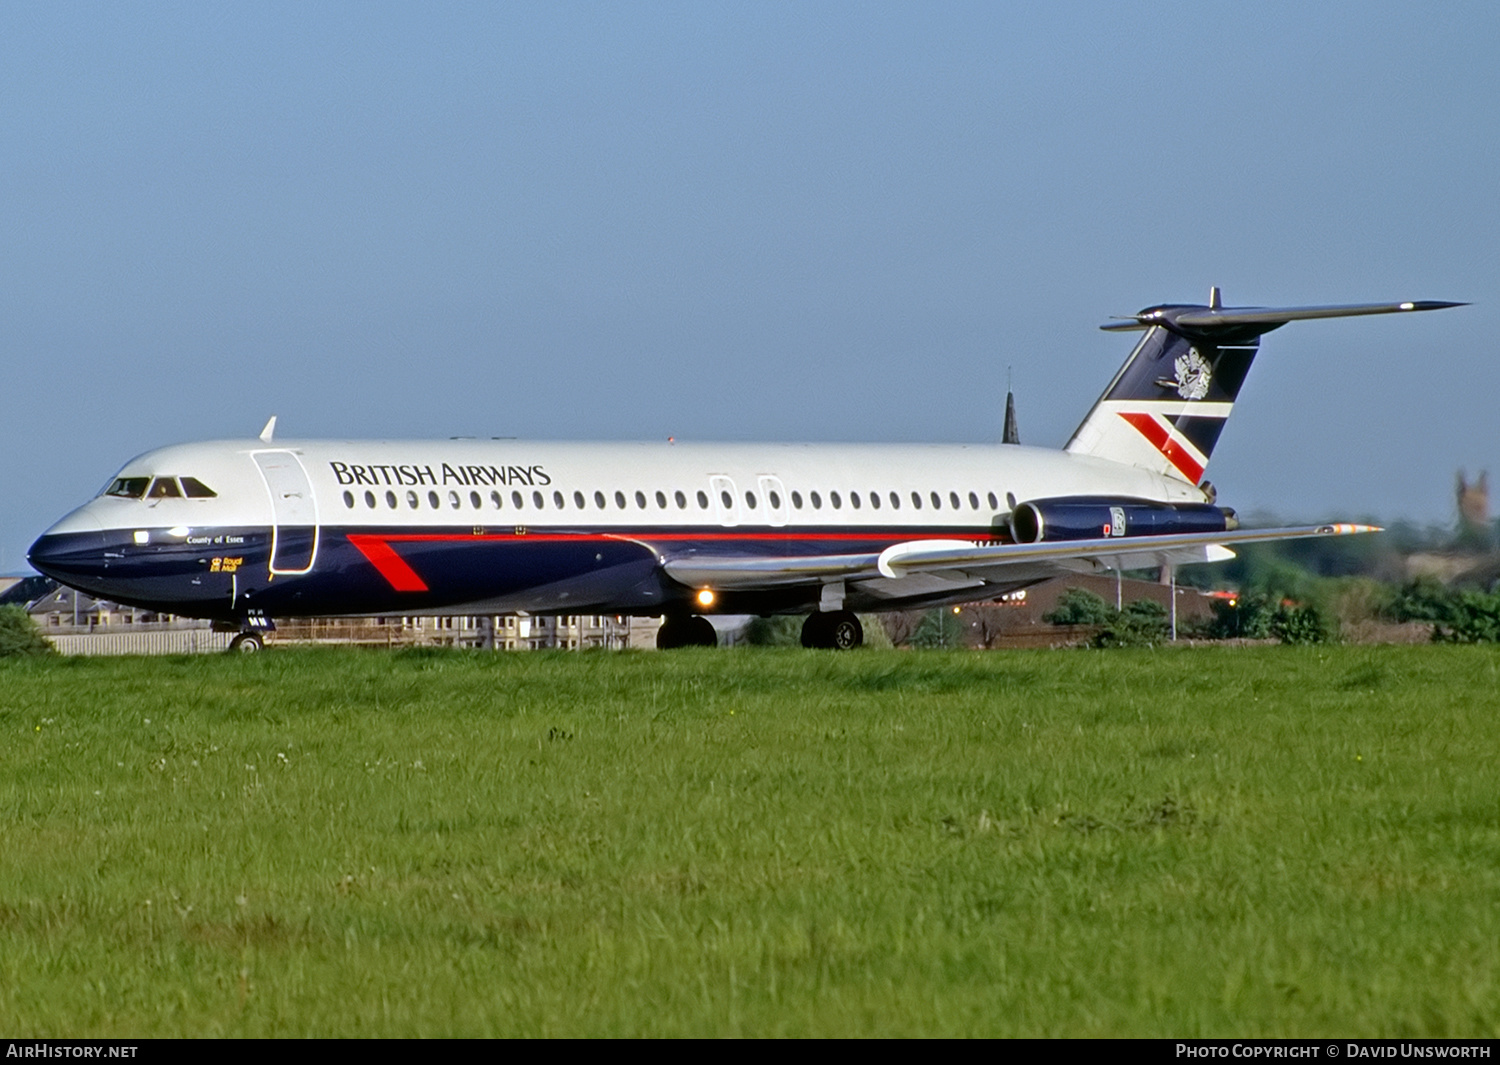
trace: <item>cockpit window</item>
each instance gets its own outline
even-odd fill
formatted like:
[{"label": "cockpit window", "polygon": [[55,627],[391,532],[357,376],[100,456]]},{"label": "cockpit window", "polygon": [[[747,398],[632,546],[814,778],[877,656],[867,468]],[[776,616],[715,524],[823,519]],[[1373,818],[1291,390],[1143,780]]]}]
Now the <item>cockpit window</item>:
[{"label": "cockpit window", "polygon": [[144,497],[150,478],[144,477],[122,477],[116,479],[104,494],[108,496],[135,499],[140,499]]},{"label": "cockpit window", "polygon": [[195,477],[183,476],[180,480],[184,495],[189,498],[216,498],[216,492]]},{"label": "cockpit window", "polygon": [[152,499],[171,498],[180,498],[182,494],[175,479],[170,477],[158,477],[153,481],[146,497]]}]

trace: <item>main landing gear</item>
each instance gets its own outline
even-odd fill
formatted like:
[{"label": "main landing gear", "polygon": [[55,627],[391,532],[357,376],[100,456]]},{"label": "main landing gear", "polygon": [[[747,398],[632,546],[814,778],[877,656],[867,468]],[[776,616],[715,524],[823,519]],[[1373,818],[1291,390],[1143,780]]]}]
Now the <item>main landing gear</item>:
[{"label": "main landing gear", "polygon": [[693,615],[669,616],[665,618],[657,634],[656,645],[658,649],[674,649],[684,647],[717,647],[717,634],[711,623],[705,617]]},{"label": "main landing gear", "polygon": [[850,650],[860,647],[863,642],[863,627],[856,615],[849,611],[811,613],[804,623],[801,635],[802,647],[840,650]]},{"label": "main landing gear", "polygon": [[246,654],[258,653],[264,649],[264,638],[257,632],[243,632],[232,639],[227,650],[231,653]]}]

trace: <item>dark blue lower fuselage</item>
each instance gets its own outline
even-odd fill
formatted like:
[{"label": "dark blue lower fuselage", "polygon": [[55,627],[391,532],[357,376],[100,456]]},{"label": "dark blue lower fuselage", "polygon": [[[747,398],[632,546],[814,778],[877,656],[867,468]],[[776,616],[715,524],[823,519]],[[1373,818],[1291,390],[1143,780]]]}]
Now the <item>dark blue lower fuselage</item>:
[{"label": "dark blue lower fuselage", "polygon": [[[28,552],[33,566],[50,577],[98,597],[177,615],[236,621],[252,613],[275,617],[410,615],[443,613],[652,614],[691,608],[695,591],[672,580],[660,567],[665,558],[742,556],[748,558],[875,552],[915,536],[983,539],[995,535],[987,529],[882,528],[855,531],[820,529],[647,528],[617,531],[559,528],[496,531],[477,527],[445,530],[403,526],[345,528],[326,526],[314,529],[279,527],[274,545],[271,528],[194,528],[187,537],[152,530],[143,544],[131,530],[45,534]],[[714,609],[728,613],[796,612],[817,607],[819,588],[802,586],[750,592],[722,591]]]}]

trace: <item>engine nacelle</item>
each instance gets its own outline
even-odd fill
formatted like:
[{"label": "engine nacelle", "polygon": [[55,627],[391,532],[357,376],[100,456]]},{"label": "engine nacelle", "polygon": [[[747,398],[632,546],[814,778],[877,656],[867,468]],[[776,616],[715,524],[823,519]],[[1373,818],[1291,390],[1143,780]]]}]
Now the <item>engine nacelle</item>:
[{"label": "engine nacelle", "polygon": [[1015,506],[1010,517],[1010,531],[1016,543],[1027,543],[1230,531],[1239,527],[1233,510],[1204,503],[1165,503],[1129,498],[1079,496],[1028,501]]}]

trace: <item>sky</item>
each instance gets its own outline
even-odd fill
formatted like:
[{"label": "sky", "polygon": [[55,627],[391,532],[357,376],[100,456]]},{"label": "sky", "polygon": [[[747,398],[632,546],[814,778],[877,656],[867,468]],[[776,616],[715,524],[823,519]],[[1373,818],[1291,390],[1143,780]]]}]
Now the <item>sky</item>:
[{"label": "sky", "polygon": [[5,4],[0,14],[0,573],[24,572],[26,546],[137,453],[172,442],[256,435],[272,413],[282,437],[998,441],[1008,380],[1015,389],[1023,443],[1061,447],[1128,352],[1134,336],[1100,333],[1098,324],[1158,302],[1203,302],[1214,284],[1231,306],[1462,299],[1474,306],[1422,315],[1295,323],[1269,335],[1208,470],[1224,505],[1296,519],[1453,520],[1455,471],[1500,473],[1500,365],[1482,325],[1500,302],[1500,8],[1488,3],[755,3]]}]

